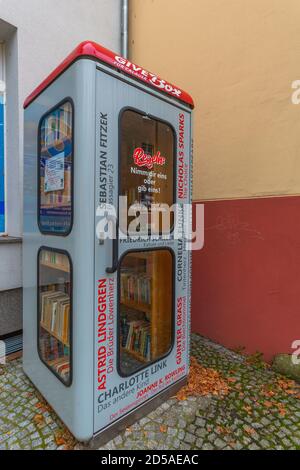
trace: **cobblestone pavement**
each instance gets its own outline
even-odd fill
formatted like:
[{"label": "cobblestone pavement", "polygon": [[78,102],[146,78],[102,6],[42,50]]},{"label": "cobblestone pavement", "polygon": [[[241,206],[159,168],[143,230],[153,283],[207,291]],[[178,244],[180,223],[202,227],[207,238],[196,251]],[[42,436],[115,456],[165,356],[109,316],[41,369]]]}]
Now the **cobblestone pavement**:
[{"label": "cobblestone pavement", "polygon": [[[224,397],[190,397],[183,401],[172,398],[100,449],[202,449],[206,450],[235,449],[300,449],[300,400],[288,390],[275,386],[281,377],[273,372],[258,360],[249,361],[249,358],[228,350],[198,335],[192,335],[192,353],[202,365],[216,369],[227,379],[231,387],[230,393]],[[0,378],[0,449],[62,449],[71,448],[80,449],[84,447],[73,439],[55,414],[45,403],[22,372],[21,359],[8,364]]]}]

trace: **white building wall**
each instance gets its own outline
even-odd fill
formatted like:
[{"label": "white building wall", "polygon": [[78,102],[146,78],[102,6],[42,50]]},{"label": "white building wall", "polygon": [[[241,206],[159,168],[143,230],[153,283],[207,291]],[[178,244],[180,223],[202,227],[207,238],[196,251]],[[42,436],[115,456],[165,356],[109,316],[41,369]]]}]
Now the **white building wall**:
[{"label": "white building wall", "polygon": [[[7,225],[6,230],[9,236],[22,237],[22,184],[23,124],[23,103],[26,97],[74,48],[77,44],[84,40],[93,40],[116,52],[120,52],[120,12],[121,4],[120,0],[0,0],[0,41],[5,40],[6,54],[7,112],[6,139],[7,144],[6,161],[6,187]],[[21,250],[18,244],[9,245],[2,242],[0,236],[0,290],[12,289],[21,286]]]}]

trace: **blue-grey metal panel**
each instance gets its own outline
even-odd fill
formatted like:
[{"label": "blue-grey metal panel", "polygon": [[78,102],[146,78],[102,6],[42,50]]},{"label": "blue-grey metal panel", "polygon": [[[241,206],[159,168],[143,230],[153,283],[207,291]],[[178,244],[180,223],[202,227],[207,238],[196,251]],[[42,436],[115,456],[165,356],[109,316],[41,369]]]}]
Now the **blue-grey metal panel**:
[{"label": "blue-grey metal panel", "polygon": [[[24,185],[24,232],[23,255],[24,309],[24,369],[26,373],[76,437],[81,440],[88,440],[93,433],[93,313],[94,239],[94,190],[95,126],[95,63],[89,60],[80,60],[74,64],[38,97],[25,111]],[[74,103],[74,206],[74,222],[72,231],[68,237],[41,235],[37,223],[37,143],[38,124],[41,117],[66,97],[71,97]],[[37,254],[41,245],[66,250],[70,255],[73,265],[73,380],[71,387],[66,387],[39,359],[37,348]]]},{"label": "blue-grey metal panel", "polygon": [[[112,240],[107,240],[101,245],[95,237],[95,348],[94,353],[95,363],[94,398],[94,432],[97,433],[107,427],[111,426],[122,417],[140,407],[148,400],[174,383],[187,374],[189,361],[189,271],[189,253],[181,249],[181,242],[177,240],[154,240],[121,242],[119,246],[119,256],[130,250],[165,247],[171,249],[175,255],[175,340],[173,348],[168,356],[154,365],[150,365],[128,378],[120,377],[117,371],[117,344],[119,340],[117,336],[117,272],[109,275],[106,272],[106,267],[112,264]],[[96,81],[96,140],[95,205],[105,202],[118,206],[118,160],[119,145],[118,118],[121,110],[125,107],[131,107],[170,123],[176,131],[177,143],[177,169],[176,182],[183,164],[186,177],[184,198],[179,191],[179,184],[176,189],[176,201],[182,204],[190,201],[190,130],[191,114],[188,109],[155,96],[145,91],[141,87],[131,84],[129,80],[119,80],[98,70]],[[182,297],[184,304],[183,322],[179,324],[176,305]],[[179,160],[180,127],[184,120],[181,136],[184,140],[184,156]],[[143,382],[145,387],[158,383],[153,389],[142,396],[137,396]],[[181,357],[179,364],[177,355],[178,334],[181,334]],[[106,305],[105,311],[98,310],[100,296]],[[101,116],[107,123],[101,128]],[[98,317],[100,311],[105,314]]]}]

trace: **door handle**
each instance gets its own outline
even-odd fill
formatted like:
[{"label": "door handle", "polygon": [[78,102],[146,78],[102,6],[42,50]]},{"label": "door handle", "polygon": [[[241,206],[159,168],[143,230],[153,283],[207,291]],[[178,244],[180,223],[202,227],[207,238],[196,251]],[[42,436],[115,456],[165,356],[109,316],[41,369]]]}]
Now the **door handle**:
[{"label": "door handle", "polygon": [[118,256],[118,220],[116,220],[115,225],[115,229],[116,231],[115,236],[112,241],[112,265],[107,267],[106,270],[106,272],[110,274],[116,272],[118,268],[119,263]]}]

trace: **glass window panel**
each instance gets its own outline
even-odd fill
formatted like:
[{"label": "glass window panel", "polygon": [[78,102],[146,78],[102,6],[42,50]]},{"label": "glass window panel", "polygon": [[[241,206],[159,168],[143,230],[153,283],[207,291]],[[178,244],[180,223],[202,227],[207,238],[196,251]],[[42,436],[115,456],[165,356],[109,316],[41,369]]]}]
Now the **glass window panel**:
[{"label": "glass window panel", "polygon": [[165,249],[148,251],[130,252],[122,259],[120,267],[120,303],[119,307],[120,311],[119,319],[120,325],[120,372],[125,376],[131,375],[144,366],[161,358],[167,354],[171,348],[173,312],[172,302],[173,292],[173,257],[170,251]]},{"label": "glass window panel", "polygon": [[71,380],[71,333],[71,323],[72,319],[71,304],[72,274],[69,256],[63,252],[46,249],[41,249],[39,253],[39,293],[38,344],[40,356],[43,362],[68,386]]},{"label": "glass window panel", "polygon": [[[121,116],[121,155],[120,170],[121,174],[120,187],[120,195],[127,196],[128,206],[135,204],[143,204],[148,210],[148,222],[147,233],[150,229],[151,215],[151,204],[166,204],[171,207],[174,201],[174,146],[175,136],[172,127],[166,123],[132,110],[125,110]],[[162,224],[162,218],[160,215],[159,219],[152,219],[152,233],[157,233],[166,232]],[[167,217],[170,221],[170,227],[173,227],[173,214]],[[133,220],[134,216],[127,217],[127,224]],[[128,231],[126,226],[124,231]]]},{"label": "glass window panel", "polygon": [[70,102],[65,102],[47,115],[42,121],[40,125],[40,146],[39,169],[39,185],[40,189],[39,206],[39,226],[42,233],[49,233],[65,235],[71,231],[72,221],[72,193],[73,161],[73,131],[72,127],[73,115],[73,109]]}]

